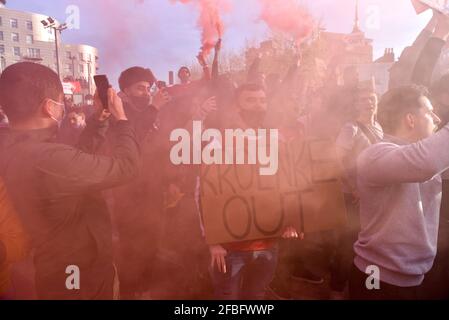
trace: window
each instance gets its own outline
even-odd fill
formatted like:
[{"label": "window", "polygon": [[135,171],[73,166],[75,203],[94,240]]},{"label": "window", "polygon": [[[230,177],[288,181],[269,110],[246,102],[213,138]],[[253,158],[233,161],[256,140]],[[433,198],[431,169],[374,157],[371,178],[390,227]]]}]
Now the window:
[{"label": "window", "polygon": [[0,26],[4,25],[3,24],[2,17],[0,15]]},{"label": "window", "polygon": [[65,67],[65,71],[66,73],[70,73],[72,76],[73,72],[72,64],[66,64]]},{"label": "window", "polygon": [[84,66],[85,65],[81,64],[79,66],[79,72],[82,74],[84,74]]},{"label": "window", "polygon": [[66,53],[66,57],[67,59],[71,59],[72,57],[72,55],[70,51],[67,51]]},{"label": "window", "polygon": [[33,35],[27,35],[26,38],[26,43],[29,44],[33,44],[34,42],[34,40]]},{"label": "window", "polygon": [[27,49],[28,57],[35,58],[39,58],[41,57],[40,53],[40,49],[33,48],[29,48]]},{"label": "window", "polygon": [[19,34],[17,33],[11,33],[11,40],[14,42],[19,42]]},{"label": "window", "polygon": [[21,52],[20,47],[13,47],[13,55],[16,56],[21,56]]},{"label": "window", "polygon": [[33,25],[32,21],[26,21],[26,25],[27,29],[28,30],[32,31],[33,29]]},{"label": "window", "polygon": [[84,60],[84,56],[82,52],[81,53],[80,51],[79,56],[80,61],[83,61]]},{"label": "window", "polygon": [[5,52],[5,46],[4,45],[0,45],[0,54],[4,54]]},{"label": "window", "polygon": [[13,18],[9,20],[11,21],[10,22],[11,28],[18,28],[18,20]]},{"label": "window", "polygon": [[4,39],[4,35],[3,31],[0,31],[0,41],[3,41]]}]

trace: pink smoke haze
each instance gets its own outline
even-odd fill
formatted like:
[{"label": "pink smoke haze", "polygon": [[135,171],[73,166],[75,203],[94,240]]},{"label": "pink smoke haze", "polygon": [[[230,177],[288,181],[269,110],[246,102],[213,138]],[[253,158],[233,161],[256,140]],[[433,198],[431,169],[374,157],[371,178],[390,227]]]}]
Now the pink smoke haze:
[{"label": "pink smoke haze", "polygon": [[112,0],[77,0],[77,4],[84,10],[88,10],[90,15],[97,17],[97,19],[91,21],[90,28],[95,36],[95,45],[102,48],[101,53],[102,67],[106,70],[110,70],[115,68],[128,66],[129,62],[139,55],[136,49],[142,44],[143,39],[140,30],[150,30],[154,27],[154,23],[145,16],[141,11],[141,4],[144,0],[136,0],[132,2],[127,2]]},{"label": "pink smoke haze", "polygon": [[259,0],[261,4],[261,14],[260,18],[274,31],[279,31],[291,35],[296,41],[299,46],[303,40],[310,35],[315,24],[314,20],[307,10],[303,7],[295,0]]},{"label": "pink smoke haze", "polygon": [[224,24],[222,18],[222,14],[228,12],[231,8],[231,2],[228,0],[170,0],[173,2],[179,2],[185,4],[190,4],[194,5],[199,9],[200,13],[198,21],[198,25],[202,32],[202,45],[201,52],[204,57],[208,56],[218,40],[218,39],[222,38],[224,31]]}]

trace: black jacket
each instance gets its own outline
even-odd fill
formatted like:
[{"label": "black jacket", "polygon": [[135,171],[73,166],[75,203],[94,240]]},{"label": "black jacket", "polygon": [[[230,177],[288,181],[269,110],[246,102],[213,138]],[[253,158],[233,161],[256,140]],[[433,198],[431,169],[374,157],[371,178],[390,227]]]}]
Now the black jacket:
[{"label": "black jacket", "polygon": [[[138,144],[134,130],[128,121],[119,121],[110,129],[116,134],[111,157],[104,157],[93,154],[101,137],[98,132],[101,128],[93,128],[91,123],[81,138],[83,145],[78,148],[55,143],[55,129],[24,131],[7,130],[0,135],[0,174],[3,178],[20,217],[31,238],[34,252],[36,287],[39,298],[52,299],[111,299],[114,274],[112,255],[112,236],[110,216],[101,191],[124,184],[133,179],[138,174],[140,153]],[[80,268],[80,290],[71,291],[66,288],[66,268],[72,264]]]},{"label": "black jacket", "polygon": [[427,42],[425,46],[421,52],[418,58],[412,74],[412,83],[425,86],[430,87],[432,80],[432,76],[436,65],[441,55],[443,49],[447,42],[438,38],[431,37]]}]

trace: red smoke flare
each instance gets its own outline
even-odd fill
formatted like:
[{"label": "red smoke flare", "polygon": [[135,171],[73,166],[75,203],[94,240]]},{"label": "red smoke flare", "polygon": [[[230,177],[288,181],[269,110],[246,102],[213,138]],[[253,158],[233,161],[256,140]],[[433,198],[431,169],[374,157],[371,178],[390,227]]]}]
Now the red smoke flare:
[{"label": "red smoke flare", "polygon": [[294,38],[299,46],[305,38],[307,38],[311,33],[314,27],[314,20],[305,8],[298,4],[298,0],[259,0],[262,6],[261,19],[267,23],[267,24],[272,30],[279,31],[289,34]]},{"label": "red smoke flare", "polygon": [[97,46],[101,49],[101,67],[103,72],[128,67],[130,62],[139,57],[139,47],[141,46],[143,34],[148,35],[147,30],[155,27],[153,21],[149,22],[145,15],[143,15],[139,4],[144,0],[136,0],[131,3],[123,1],[109,0],[77,0],[77,4],[81,7],[82,13],[89,17],[91,32],[87,34],[88,43]]},{"label": "red smoke flare", "polygon": [[173,2],[180,2],[184,4],[192,3],[198,7],[200,11],[200,14],[198,24],[202,31],[202,54],[205,58],[210,54],[210,51],[214,48],[216,41],[222,37],[224,30],[224,24],[221,15],[222,12],[229,10],[230,6],[229,0],[170,0]]}]

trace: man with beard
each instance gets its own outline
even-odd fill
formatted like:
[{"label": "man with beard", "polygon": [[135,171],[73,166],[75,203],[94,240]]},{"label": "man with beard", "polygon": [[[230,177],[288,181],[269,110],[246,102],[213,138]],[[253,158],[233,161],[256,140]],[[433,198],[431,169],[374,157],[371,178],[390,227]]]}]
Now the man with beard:
[{"label": "man with beard", "polygon": [[169,102],[170,98],[164,90],[160,90],[152,98],[150,91],[156,80],[151,70],[138,67],[133,67],[124,71],[119,78],[119,84],[121,91],[119,95],[123,101],[125,110],[131,123],[134,127],[141,147],[142,164],[142,174],[129,185],[114,190],[114,201],[115,224],[119,238],[119,273],[121,289],[121,297],[125,299],[145,298],[144,294],[148,292],[150,288],[151,273],[161,227],[163,198],[163,189],[161,185],[162,178],[160,170],[162,158],[156,156],[153,144],[154,135],[158,128],[156,123],[159,110]]},{"label": "man with beard", "polygon": [[[265,298],[265,291],[272,280],[277,266],[278,257],[277,238],[230,243],[210,246],[211,262],[211,271],[215,294],[215,298],[221,300],[261,300]],[[230,112],[224,124],[224,129],[256,129],[263,128],[267,109],[267,99],[265,91],[262,86],[255,84],[245,84],[236,90],[236,105]],[[298,232],[294,228],[288,227],[283,234],[283,238],[299,238]]]}]

